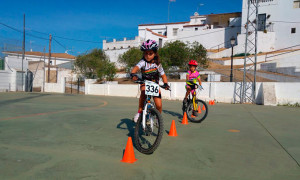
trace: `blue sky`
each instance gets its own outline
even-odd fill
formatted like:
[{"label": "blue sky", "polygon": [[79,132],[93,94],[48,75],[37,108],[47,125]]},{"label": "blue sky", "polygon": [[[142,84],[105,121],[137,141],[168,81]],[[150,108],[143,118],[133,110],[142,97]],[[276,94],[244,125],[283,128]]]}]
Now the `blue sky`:
[{"label": "blue sky", "polygon": [[[78,1],[70,0],[54,0],[50,1],[36,0],[1,0],[0,22],[14,27],[21,30],[23,26],[23,14],[26,13],[26,29],[28,33],[47,39],[50,32],[54,37],[58,36],[70,38],[101,42],[105,37],[111,38],[135,37],[138,33],[137,28],[138,24],[151,23],[163,23],[168,21],[168,0],[156,0],[146,1],[136,0],[126,1],[116,0],[112,1],[92,0]],[[241,12],[242,0],[230,0],[226,1],[222,0],[176,0],[176,2],[172,2],[170,8],[170,22],[189,21],[189,18],[197,9],[198,4],[205,4],[199,8],[199,13],[203,14],[231,12]],[[68,49],[74,51],[70,53],[76,55],[87,51],[93,48],[102,48],[102,43],[86,43],[67,40],[56,38],[57,41]],[[3,47],[4,42],[12,46],[21,45],[22,34],[0,25],[0,47]],[[28,36],[26,36],[26,50],[29,50],[31,40],[31,46],[34,51],[41,51],[45,46],[48,51],[48,41]],[[52,45],[53,52],[64,52],[65,48],[61,46],[54,41]],[[40,34],[34,31],[43,32],[48,34]]]}]

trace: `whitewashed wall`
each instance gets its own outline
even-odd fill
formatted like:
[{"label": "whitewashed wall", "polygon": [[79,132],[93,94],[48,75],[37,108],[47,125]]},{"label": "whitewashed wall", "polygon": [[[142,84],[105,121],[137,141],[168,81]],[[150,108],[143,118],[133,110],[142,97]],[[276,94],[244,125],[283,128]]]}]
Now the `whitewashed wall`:
[{"label": "whitewashed wall", "polygon": [[[13,56],[9,55],[5,57],[5,69],[10,69],[14,68],[12,69],[22,70],[22,55],[18,56]],[[23,62],[23,69],[25,72],[28,68],[28,60],[29,62],[28,58],[25,58]]]},{"label": "whitewashed wall", "polygon": [[65,93],[65,78],[61,78],[61,79],[59,83],[45,83],[45,92],[49,92],[60,93]]},{"label": "whitewashed wall", "polygon": [[[257,104],[264,104],[273,105],[289,103],[300,103],[300,83],[271,83],[269,82],[265,84],[270,86],[270,85],[275,87],[272,89],[264,88],[263,83],[256,83],[256,100]],[[218,102],[231,103],[237,102],[240,100],[239,94],[236,94],[236,91],[239,87],[240,83],[220,82],[204,82],[203,85],[204,90],[200,92],[199,97],[204,100],[210,100],[214,99]],[[97,84],[93,84],[96,80],[86,80],[85,85],[86,85],[85,90],[86,94],[93,95],[115,96],[134,97],[139,97],[140,93],[138,85],[123,85]],[[172,82],[168,84],[170,84],[172,91],[161,90],[163,99],[176,100],[181,100],[184,98],[186,90],[185,89],[185,82]],[[271,99],[276,99],[274,104],[267,101]],[[276,91],[274,92],[269,93],[268,91]]]},{"label": "whitewashed wall", "polygon": [[131,48],[127,48],[123,49],[115,49],[117,50],[112,49],[108,50],[104,50],[105,54],[109,57],[110,62],[114,62],[115,64],[118,68],[122,68],[124,65],[118,62],[119,56],[128,51]]},{"label": "whitewashed wall", "polygon": [[[273,32],[263,33],[265,32],[258,32],[258,48],[257,52],[267,52],[274,51],[275,49],[275,42],[276,34]],[[238,45],[234,46],[234,52],[233,54],[245,53],[245,34],[239,34],[237,37],[237,41]],[[209,58],[215,58],[230,57],[232,52],[231,53],[231,48],[209,55]],[[254,38],[254,34],[253,37],[251,38]]]},{"label": "whitewashed wall", "polygon": [[[267,16],[270,15],[270,17],[267,21],[267,25],[270,23],[274,24],[273,26],[273,30],[276,34],[275,45],[275,50],[281,49],[299,44],[300,40],[300,23],[292,23],[295,22],[299,22],[300,12],[300,8],[293,8],[293,4],[295,0],[270,0],[268,1],[261,1],[259,8],[259,14],[264,14],[265,12]],[[247,0],[243,0],[242,17],[242,26],[246,24],[247,20]],[[291,33],[291,28],[296,28],[296,33],[294,34]],[[245,28],[242,28],[242,33],[245,33]]]},{"label": "whitewashed wall", "polygon": [[6,70],[0,70],[0,92],[12,91],[16,91],[16,71],[12,70],[14,71]]},{"label": "whitewashed wall", "polygon": [[270,57],[271,58],[267,58],[267,63],[259,64],[258,63],[257,69],[267,71],[280,73],[287,74],[287,75],[300,76],[300,51],[295,51],[295,52],[284,54],[272,57],[271,56],[273,55],[269,55]]}]

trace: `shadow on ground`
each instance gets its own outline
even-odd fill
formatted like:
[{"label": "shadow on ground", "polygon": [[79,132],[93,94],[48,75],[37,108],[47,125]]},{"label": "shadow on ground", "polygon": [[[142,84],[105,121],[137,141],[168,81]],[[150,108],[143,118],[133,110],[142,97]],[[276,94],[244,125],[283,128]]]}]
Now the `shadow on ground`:
[{"label": "shadow on ground", "polygon": [[178,118],[178,119],[182,119],[183,117],[183,115],[177,112],[170,111],[166,110],[163,110],[164,113],[171,115]]},{"label": "shadow on ground", "polygon": [[[128,134],[126,134],[130,137],[133,137],[134,135],[134,130],[135,124],[131,119],[126,118],[119,120],[121,121],[117,126],[118,129],[126,130],[126,129],[128,130]],[[126,127],[123,126],[126,125]]]},{"label": "shadow on ground", "polygon": [[20,102],[32,99],[46,96],[51,95],[49,94],[42,94],[32,93],[28,93],[28,95],[32,95],[33,96],[29,96],[17,99],[17,98],[11,100],[1,101],[0,102],[0,106],[6,106],[6,105]]}]

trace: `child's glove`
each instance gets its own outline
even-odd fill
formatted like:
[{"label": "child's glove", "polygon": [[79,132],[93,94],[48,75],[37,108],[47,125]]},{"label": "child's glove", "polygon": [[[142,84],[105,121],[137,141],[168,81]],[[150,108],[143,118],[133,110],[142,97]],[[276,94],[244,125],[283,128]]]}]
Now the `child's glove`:
[{"label": "child's glove", "polygon": [[169,88],[171,87],[167,84],[169,83],[164,83],[163,88],[167,90],[171,89]]}]

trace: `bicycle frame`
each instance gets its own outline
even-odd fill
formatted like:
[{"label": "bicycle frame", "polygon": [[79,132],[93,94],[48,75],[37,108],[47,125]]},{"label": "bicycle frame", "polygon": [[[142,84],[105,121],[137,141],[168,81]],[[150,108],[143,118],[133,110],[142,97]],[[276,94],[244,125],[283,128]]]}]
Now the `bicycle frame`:
[{"label": "bicycle frame", "polygon": [[[151,102],[151,96],[147,95],[146,96],[145,103],[143,111],[142,124],[144,131],[146,127],[146,116],[148,108],[155,108],[153,104]],[[150,125],[153,132],[153,121],[151,117]]]},{"label": "bicycle frame", "polygon": [[[197,88],[195,88],[193,93],[193,95],[191,91],[189,95],[189,100],[190,99],[191,99],[193,103],[193,107],[195,111],[196,110],[198,109],[196,102],[195,104],[196,98],[196,93],[197,95],[196,90],[198,89],[198,85],[196,83]],[[192,98],[190,98],[190,97],[192,94]]]}]

